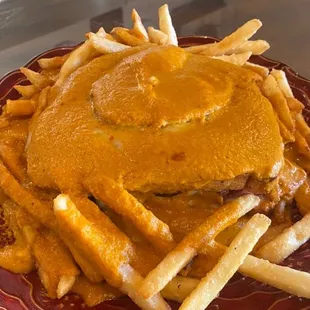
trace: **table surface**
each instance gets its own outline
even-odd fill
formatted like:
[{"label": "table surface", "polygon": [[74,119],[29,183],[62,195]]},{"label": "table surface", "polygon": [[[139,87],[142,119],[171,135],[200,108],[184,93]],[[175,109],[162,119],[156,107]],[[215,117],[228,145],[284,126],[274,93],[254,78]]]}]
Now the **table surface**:
[{"label": "table surface", "polygon": [[192,35],[206,35],[222,37],[228,34],[246,21],[254,17],[262,19],[264,26],[255,37],[265,39],[271,44],[271,48],[265,55],[288,64],[300,74],[310,78],[310,66],[308,66],[308,58],[310,54],[310,24],[309,20],[310,0],[216,0],[167,0],[163,1],[155,0],[16,0],[0,0],[0,76],[13,69],[18,68],[38,53],[57,46],[75,44],[83,40],[85,32],[103,25],[107,31],[118,25],[131,26],[130,13],[132,8],[136,8],[143,18],[145,25],[158,27],[157,9],[164,3],[168,3],[172,14],[175,27],[179,36]]}]

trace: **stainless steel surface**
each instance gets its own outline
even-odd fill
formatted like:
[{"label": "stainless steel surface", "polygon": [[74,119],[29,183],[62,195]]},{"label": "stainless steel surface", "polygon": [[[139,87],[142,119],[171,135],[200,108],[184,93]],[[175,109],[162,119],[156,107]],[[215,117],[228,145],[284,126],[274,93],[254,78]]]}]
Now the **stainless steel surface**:
[{"label": "stainless steel surface", "polygon": [[256,36],[268,40],[272,46],[266,55],[286,63],[303,75],[310,77],[310,66],[307,65],[310,52],[310,23],[309,19],[310,5],[310,0],[259,0],[168,0],[164,1],[154,0],[0,0],[0,75],[18,67],[37,54],[45,50],[56,46],[68,44],[75,44],[83,40],[84,34],[92,28],[102,25],[107,28],[117,25],[130,26],[130,10],[135,7],[143,18],[146,25],[157,25],[157,8],[164,3],[168,3],[172,12],[173,20],[179,36],[188,35],[207,35],[223,37],[247,20],[254,17],[260,18],[265,24]]}]

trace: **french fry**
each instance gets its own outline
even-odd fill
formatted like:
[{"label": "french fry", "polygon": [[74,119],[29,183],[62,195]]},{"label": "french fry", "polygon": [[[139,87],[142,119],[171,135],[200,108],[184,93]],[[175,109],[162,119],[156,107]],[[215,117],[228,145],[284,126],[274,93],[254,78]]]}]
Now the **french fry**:
[{"label": "french fry", "polygon": [[101,230],[102,234],[107,234],[107,230],[117,238],[118,242],[122,242],[123,247],[131,247],[131,242],[129,238],[121,232],[118,228],[107,215],[100,210],[98,206],[87,198],[81,197],[72,197],[72,199],[77,208],[86,219],[91,222],[95,225],[97,229]]},{"label": "french fry", "polygon": [[[287,267],[276,265],[271,263],[267,260],[248,255],[239,269],[239,272],[246,276],[250,277],[254,279],[263,283],[267,284],[291,294],[301,297],[310,298],[309,286],[310,284],[310,275],[309,273],[296,270]],[[213,242],[204,248],[202,252],[208,253],[211,251],[214,256],[221,257],[225,252],[225,247],[215,242]],[[296,278],[296,281],[292,280]]]},{"label": "french fry", "polygon": [[104,281],[104,277],[98,272],[99,267],[92,261],[91,261],[87,255],[87,253],[84,254],[82,250],[78,249],[75,245],[75,244],[74,240],[71,240],[70,236],[67,236],[63,231],[61,234],[61,238],[65,244],[66,244],[79,267],[80,267],[83,273],[86,277],[91,283],[99,283],[103,281]]},{"label": "french fry", "polygon": [[288,99],[287,97],[287,103],[291,111],[292,111],[296,113],[301,113],[304,108],[304,106],[300,101],[293,97],[289,97]]},{"label": "french fry", "polygon": [[25,146],[25,151],[27,151],[30,143],[31,142],[32,134],[35,125],[38,118],[41,114],[46,108],[48,104],[48,98],[50,91],[51,88],[48,86],[41,91],[39,96],[37,100],[37,105],[36,110],[31,118],[29,123],[29,127],[28,134]]},{"label": "french fry", "polygon": [[88,280],[84,275],[80,275],[78,279],[76,280],[74,285],[71,290],[73,292],[81,296],[85,304],[89,307],[93,307],[99,304],[104,301],[114,299],[122,296],[123,294],[118,290],[112,287],[105,282],[99,283],[93,283]]},{"label": "french fry", "polygon": [[309,286],[310,284],[310,275],[309,273],[296,270],[283,266],[276,265],[269,262],[268,260],[260,259],[250,255],[248,255],[241,267],[238,269],[241,273],[263,283],[270,285],[286,292],[297,296],[306,298],[310,298]]},{"label": "french fry", "polygon": [[15,210],[16,206],[10,199],[7,199],[2,206],[5,216],[5,220],[9,227],[12,231],[14,235],[15,241],[13,244],[0,248],[0,266],[11,271],[11,272],[18,273],[27,274],[35,269],[35,264],[31,250],[31,249],[27,241],[24,237],[22,232],[19,228],[17,223]]},{"label": "french fry", "polygon": [[[297,271],[287,267],[275,265],[265,260],[257,258],[248,254],[243,264],[239,269],[247,270],[247,276],[254,274],[253,278],[260,282],[268,284],[291,294],[308,298],[309,294],[307,289],[310,279],[308,273]],[[175,278],[171,280],[165,288],[161,292],[164,297],[169,300],[173,300],[182,303],[185,299],[197,287],[199,280],[192,278],[176,276]],[[298,283],[293,283],[291,286],[291,282],[296,277],[301,281]],[[243,274],[246,275],[246,274],[243,270]]]},{"label": "french fry", "polygon": [[122,243],[118,241],[114,234],[107,230],[105,235],[99,230],[80,213],[72,201],[65,195],[58,195],[54,202],[54,211],[60,227],[60,231],[64,231],[72,236],[75,240],[79,240],[79,247],[83,247],[91,256],[94,261],[99,267],[98,271],[104,276],[108,283],[118,288],[131,297],[133,301],[143,309],[169,309],[169,307],[159,294],[148,300],[141,298],[137,293],[137,286],[141,283],[142,278],[128,263],[128,253],[126,254],[128,247],[124,247]]},{"label": "french fry", "polygon": [[296,128],[304,137],[307,141],[308,142],[310,135],[310,129],[302,114],[300,113],[298,114],[296,114],[295,118]]},{"label": "french fry", "polygon": [[22,164],[21,157],[19,153],[14,149],[12,145],[4,144],[6,143],[1,143],[0,146],[0,156],[3,162],[16,179],[21,182],[25,180],[26,178],[26,170]]},{"label": "french fry", "polygon": [[32,246],[34,241],[36,237],[36,230],[40,225],[30,217],[28,213],[23,210],[22,208],[12,201],[13,200],[8,199],[5,203],[5,210],[10,213],[10,219],[14,218],[14,222],[12,230],[14,231],[16,229],[23,235],[24,241],[24,242],[30,246]]},{"label": "french fry", "polygon": [[283,93],[286,98],[290,98],[294,97],[293,93],[287,79],[284,71],[275,69],[271,69],[271,74],[275,79],[279,87]]},{"label": "french fry", "polygon": [[95,34],[91,33],[89,35],[89,40],[93,47],[99,52],[104,54],[108,53],[112,53],[117,52],[130,48],[131,47],[120,43],[103,38]]},{"label": "french fry", "polygon": [[136,37],[130,33],[128,29],[123,28],[119,27],[117,27],[113,29],[111,33],[114,35],[116,35],[116,37],[120,39],[120,41],[126,45],[133,46],[138,46],[142,45],[151,44],[147,41],[146,41],[143,39]]},{"label": "french fry", "polygon": [[70,253],[58,236],[38,223],[26,212],[18,205],[11,203],[12,207],[12,212],[15,217],[16,224],[22,233],[25,239],[27,244],[31,247],[36,264],[37,269],[42,283],[46,289],[49,297],[54,298],[60,298],[70,291],[76,278],[80,272],[75,263]]},{"label": "french fry", "polygon": [[6,128],[10,123],[6,115],[3,114],[5,114],[4,112],[6,111],[3,111],[2,115],[0,115],[0,129]]},{"label": "french fry", "polygon": [[[209,43],[201,45],[197,45],[186,47],[183,49],[186,51],[195,54],[199,54],[206,50],[214,48],[215,44],[217,44],[217,42],[213,43]],[[224,54],[225,53],[218,55],[220,56]]]},{"label": "french fry", "polygon": [[257,73],[264,78],[266,78],[267,77],[269,73],[269,69],[265,67],[255,64],[248,62],[247,61],[244,65],[244,68],[246,68]]},{"label": "french fry", "polygon": [[255,41],[246,41],[235,48],[234,48],[230,50],[226,51],[225,55],[236,54],[247,52],[251,52],[253,56],[254,55],[260,55],[270,48],[270,46],[268,42],[263,40],[257,40]]},{"label": "french fry", "polygon": [[96,33],[98,36],[102,37],[106,37],[107,35],[107,34],[103,27],[100,27]]},{"label": "french fry", "polygon": [[281,120],[280,121],[278,117],[278,122],[281,136],[283,140],[284,143],[287,144],[285,143],[295,142],[295,138],[294,134],[290,133],[292,132],[288,130]]},{"label": "french fry", "polygon": [[161,292],[162,296],[167,299],[170,300],[178,301],[178,302],[182,303],[185,298],[195,289],[199,282],[199,280],[193,278],[178,276],[177,276],[171,280]]},{"label": "french fry", "polygon": [[133,26],[133,30],[136,36],[146,41],[149,41],[148,34],[142,22],[141,18],[138,13],[134,8],[132,11],[131,19],[132,17]]},{"label": "french fry", "polygon": [[261,237],[257,243],[254,248],[255,252],[257,250],[274,239],[283,232],[283,231],[291,226],[291,223],[287,222],[281,224],[269,227],[266,233]]},{"label": "french fry", "polygon": [[5,111],[8,115],[15,116],[28,116],[32,115],[35,111],[36,105],[36,101],[35,101],[31,99],[22,99],[12,100],[8,99],[6,103],[5,110]]},{"label": "french fry", "polygon": [[22,207],[30,214],[41,223],[45,226],[51,228],[56,228],[56,223],[55,218],[53,213],[49,206],[43,203],[38,199],[31,194],[31,192],[21,186],[17,181],[10,173],[0,160],[0,187],[6,195],[12,199],[16,203]]},{"label": "french fry", "polygon": [[218,56],[225,55],[227,52],[235,49],[252,37],[262,25],[261,21],[257,19],[252,19],[239,28],[234,32],[230,35],[226,37],[219,42],[215,43],[196,46],[186,48],[187,52],[197,53],[201,53],[208,56]]},{"label": "french fry", "polygon": [[[86,198],[77,198],[75,196],[73,200],[76,205],[78,209],[85,218],[91,222],[104,234],[106,229],[111,233],[115,234],[123,243],[123,245],[127,244],[128,247],[132,247],[130,241],[125,235],[121,233],[108,217],[102,212],[100,210],[97,205],[92,202]],[[76,261],[81,268],[83,272],[90,281],[94,283],[98,283],[104,280],[102,276],[96,271],[99,269],[94,262],[91,262],[87,256],[87,254],[80,250],[75,247],[74,244],[69,235],[65,236],[65,238],[62,234],[63,239],[69,248]]]},{"label": "french fry", "polygon": [[171,17],[169,11],[168,5],[166,4],[159,8],[158,14],[159,14],[159,30],[166,34],[168,38],[167,40],[167,44],[175,45],[178,46],[178,42],[176,33],[172,23]]},{"label": "french fry", "polygon": [[148,33],[150,41],[150,42],[154,43],[158,45],[163,45],[167,44],[168,38],[168,36],[164,33],[163,32],[152,27],[148,27]]},{"label": "french fry", "polygon": [[289,131],[294,132],[294,124],[288,105],[285,97],[284,96],[275,79],[272,75],[268,75],[264,82],[263,81],[262,90],[263,94],[268,98],[277,114],[279,118],[283,123]]},{"label": "french fry", "polygon": [[70,53],[62,56],[57,56],[50,58],[42,58],[38,60],[38,62],[41,68],[46,70],[55,69],[61,68],[62,66],[70,56]]},{"label": "french fry", "polygon": [[310,160],[310,148],[308,143],[304,136],[298,131],[300,130],[296,130],[295,133],[295,144],[298,152],[304,156],[309,160]]},{"label": "french fry", "polygon": [[71,275],[65,276],[61,276],[60,280],[59,280],[56,293],[57,293],[57,298],[59,299],[66,295],[71,289],[74,284],[76,280],[76,276],[75,275]]},{"label": "french fry", "polygon": [[251,52],[244,52],[244,53],[228,55],[220,56],[214,56],[211,58],[216,59],[231,63],[235,65],[242,66],[246,63],[251,56]]},{"label": "french fry", "polygon": [[[61,68],[58,79],[56,82],[57,87],[58,86],[62,85],[68,76],[80,67],[86,62],[94,57],[98,55],[98,51],[94,48],[90,40],[86,40],[86,41],[72,52],[70,53],[68,58],[65,61]],[[104,37],[106,34],[103,28],[101,27],[98,31],[96,35],[99,37]]]},{"label": "french fry", "polygon": [[[106,279],[112,282],[114,286],[119,287],[121,280],[121,276],[119,270],[122,264],[128,263],[128,259],[127,255],[131,252],[131,246],[116,237],[113,231],[111,233],[107,227],[101,227],[100,231],[93,223],[88,221],[78,210],[73,202],[65,195],[58,195],[54,202],[54,211],[60,227],[60,234],[66,237],[70,235],[72,240],[79,240],[79,243],[75,242],[74,244],[83,254],[84,251],[93,251],[90,247],[93,245],[86,242],[92,234],[96,233],[96,239],[94,235],[93,243],[104,244],[106,245],[101,251],[105,250],[106,254],[99,252],[93,258],[94,262],[101,268],[97,271],[102,274]],[[76,230],[78,224],[81,227],[85,227],[85,230],[92,226],[89,232],[81,230],[78,233]],[[107,251],[114,246],[113,256]],[[102,233],[102,229],[105,229],[105,233]]]},{"label": "french fry", "polygon": [[280,263],[295,251],[306,242],[310,239],[310,213],[307,213],[302,219],[294,224],[294,225],[287,229],[273,240],[262,247],[258,250],[257,255],[264,258],[271,262],[276,263]]},{"label": "french fry", "polygon": [[10,245],[0,248],[0,267],[1,267],[15,273],[22,274],[27,274],[34,270],[34,262],[30,248],[22,237],[17,234],[15,236],[16,240],[14,244]]},{"label": "french fry", "polygon": [[248,221],[244,227],[238,234],[227,249],[225,253],[221,258],[219,262],[199,283],[189,296],[185,299],[180,308],[180,310],[203,310],[208,306],[238,269],[259,239],[267,230],[271,222],[271,220],[265,216],[260,214],[256,214]]},{"label": "french fry", "polygon": [[41,90],[42,89],[49,85],[53,84],[53,81],[37,72],[36,72],[24,67],[23,66],[20,70],[32,84],[36,87]]},{"label": "french fry", "polygon": [[39,92],[39,90],[36,86],[32,85],[15,85],[14,88],[15,89],[19,92],[20,95],[27,99],[31,98],[35,93]]},{"label": "french fry", "polygon": [[[76,207],[74,203],[65,195],[58,195],[54,202],[54,210],[60,224],[60,233],[65,241],[70,235],[70,239],[79,240],[79,243],[74,242],[74,246],[81,254],[88,253],[88,251],[86,240],[90,237],[82,231],[78,234],[75,230],[77,224],[87,227],[92,224],[95,233],[99,236],[93,241],[99,244],[102,242],[107,245],[102,250],[106,249],[107,252],[114,245],[114,262],[112,259],[112,253],[108,255],[109,251],[104,257],[104,261],[101,257],[104,253],[97,253],[97,256],[92,259],[99,268],[97,272],[114,283],[121,281],[119,271],[118,271],[122,263],[128,263],[128,259],[127,255],[131,253],[131,247],[126,240],[118,239],[119,232],[116,236],[114,233],[116,228],[108,218],[107,219],[108,226],[103,223],[106,226],[101,226],[100,229],[91,222],[86,219]],[[61,226],[61,223],[66,223],[69,225],[67,230],[64,226]],[[73,223],[73,216],[76,216],[76,220]],[[61,212],[63,207],[66,212]],[[100,270],[99,266],[104,263]],[[112,225],[113,230],[109,231]],[[102,218],[106,215],[102,214]]]},{"label": "french fry", "polygon": [[[244,275],[251,277],[263,283],[268,284],[291,294],[298,296],[302,296],[309,299],[308,287],[310,279],[308,273],[299,271],[286,267],[273,264],[265,260],[254,257],[255,256],[248,255],[242,265],[240,266],[239,271],[242,269]],[[199,282],[197,279],[186,277],[177,276],[171,280],[165,288],[161,292],[164,297],[169,300],[173,300],[182,303],[185,299],[197,286]],[[291,283],[295,276],[300,282]]]},{"label": "french fry", "polygon": [[155,310],[159,309],[162,310],[170,310],[170,307],[158,293],[151,298],[147,299],[142,298],[137,292],[137,289],[143,280],[140,274],[135,271],[132,267],[126,264],[123,269],[125,276],[124,282],[120,290],[127,294],[137,305],[143,309],[148,310],[154,309]]},{"label": "french fry", "polygon": [[[251,52],[253,56],[254,55],[260,55],[270,48],[270,47],[269,43],[263,40],[258,40],[254,41],[246,41],[238,45],[234,48],[226,50],[224,50],[223,54],[217,56],[236,54],[247,52]],[[214,48],[218,43],[211,43],[203,45],[184,48],[189,52],[194,53],[203,53],[205,49],[206,50]]]},{"label": "french fry", "polygon": [[[184,268],[178,273],[181,275],[187,277],[192,277],[202,279],[200,278],[204,277],[207,272],[211,271],[218,262],[220,258],[223,254],[226,251],[220,252],[220,253],[212,249],[213,250],[209,250],[210,245],[214,244],[211,241],[207,246],[203,247],[197,256]],[[222,243],[221,246],[223,247]],[[225,246],[224,249],[225,251]]]},{"label": "french fry", "polygon": [[[216,235],[227,227],[235,222],[242,216],[258,205],[260,199],[252,195],[246,195],[224,205],[213,214],[205,220],[205,222],[188,234],[184,238],[164,259],[160,264],[147,275],[140,288],[139,293],[143,297],[148,298],[162,290],[172,278],[176,276],[179,271],[189,263],[192,258],[196,255],[204,244],[210,242]],[[221,217],[221,221],[217,220]]]},{"label": "french fry", "polygon": [[48,78],[54,82],[54,84],[57,80],[59,76],[60,70],[61,69],[43,69],[40,73],[44,76]]},{"label": "french fry", "polygon": [[37,101],[36,111],[34,113],[30,121],[29,128],[29,135],[33,129],[33,125],[36,121],[39,116],[46,108],[48,104],[48,97],[50,89],[50,87],[46,87],[41,91]]},{"label": "french fry", "polygon": [[[37,101],[40,95],[40,92],[33,94],[31,98],[33,100]],[[50,86],[45,87],[48,88],[50,88]]]},{"label": "french fry", "polygon": [[[108,38],[110,41],[110,38],[114,38],[108,33],[106,33],[106,31],[102,28],[104,27],[100,27],[96,33],[97,36],[104,38]],[[85,35],[86,39],[89,39],[89,35],[93,32],[87,32]]]},{"label": "french fry", "polygon": [[308,181],[305,181],[299,188],[296,193],[294,197],[297,204],[298,209],[302,215],[306,215],[309,211],[310,213],[310,187]]},{"label": "french fry", "polygon": [[63,83],[70,74],[76,70],[82,65],[89,59],[91,58],[94,52],[93,46],[89,40],[86,40],[84,43],[71,52],[68,58],[64,63],[61,68],[58,79],[56,82],[56,85],[59,86],[63,84]]},{"label": "french fry", "polygon": [[1,189],[0,190],[0,204],[1,206],[9,199],[7,197]]},{"label": "french fry", "polygon": [[41,230],[36,236],[33,246],[33,252],[37,263],[38,273],[44,286],[46,289],[50,298],[60,298],[69,292],[80,272],[73,260],[71,254],[58,237],[52,232],[45,230]]},{"label": "french fry", "polygon": [[[112,41],[116,41],[114,37],[110,34],[105,32],[104,28],[100,27],[98,31],[95,33],[100,37],[105,38]],[[85,36],[88,40],[90,38],[90,34],[93,32],[89,32],[85,34]]]},{"label": "french fry", "polygon": [[165,253],[169,252],[175,245],[174,240],[168,225],[161,221],[150,211],[149,211],[131,195],[114,181],[105,177],[102,174],[101,176],[87,179],[84,184],[95,197],[105,203],[118,214],[131,221],[141,233],[149,239],[152,244]]}]

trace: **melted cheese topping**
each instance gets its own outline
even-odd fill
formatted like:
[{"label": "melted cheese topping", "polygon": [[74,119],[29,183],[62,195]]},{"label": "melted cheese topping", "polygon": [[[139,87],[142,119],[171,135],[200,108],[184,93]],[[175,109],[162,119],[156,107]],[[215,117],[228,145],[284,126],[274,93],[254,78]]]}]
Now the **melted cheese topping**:
[{"label": "melted cheese topping", "polygon": [[41,115],[33,126],[33,131],[27,154],[28,172],[35,183],[40,186],[57,187],[63,190],[82,190],[82,182],[89,174],[103,174],[122,184],[125,189],[136,191],[147,191],[167,193],[206,187],[212,182],[230,180],[242,175],[252,175],[259,179],[266,179],[276,177],[283,163],[283,146],[277,122],[270,102],[262,95],[255,79],[255,74],[250,71],[225,62],[198,55],[192,55],[176,47],[168,47],[134,48],[121,52],[97,58],[75,72],[60,90],[54,89],[56,99],[50,105]]}]

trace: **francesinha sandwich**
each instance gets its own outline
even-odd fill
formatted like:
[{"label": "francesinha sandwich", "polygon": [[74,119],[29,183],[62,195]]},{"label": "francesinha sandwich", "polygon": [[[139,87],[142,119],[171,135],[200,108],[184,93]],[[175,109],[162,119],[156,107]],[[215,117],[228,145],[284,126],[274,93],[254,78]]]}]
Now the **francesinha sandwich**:
[{"label": "francesinha sandwich", "polygon": [[[96,33],[88,33],[86,41],[65,55],[39,59],[40,72],[20,68],[32,85],[18,85],[14,88],[23,96],[16,100],[8,99],[0,119],[0,201],[7,226],[16,240],[0,250],[0,266],[17,273],[27,273],[36,269],[49,297],[60,298],[70,291],[80,294],[88,306],[93,306],[105,300],[127,295],[142,309],[170,309],[165,299],[184,301],[180,309],[205,309],[236,271],[295,295],[310,298],[310,277],[307,273],[276,265],[281,262],[310,238],[310,190],[306,175],[310,168],[310,130],[302,114],[304,105],[295,98],[283,71],[269,69],[250,62],[250,56],[262,54],[270,45],[264,40],[248,40],[262,26],[259,20],[251,20],[229,36],[218,42],[211,42],[207,39],[206,44],[180,47],[166,5],[159,9],[160,29],[145,29],[137,12],[132,10],[133,29],[118,27],[108,34],[102,28]],[[296,211],[294,200],[304,217],[295,224],[293,215]]]}]

